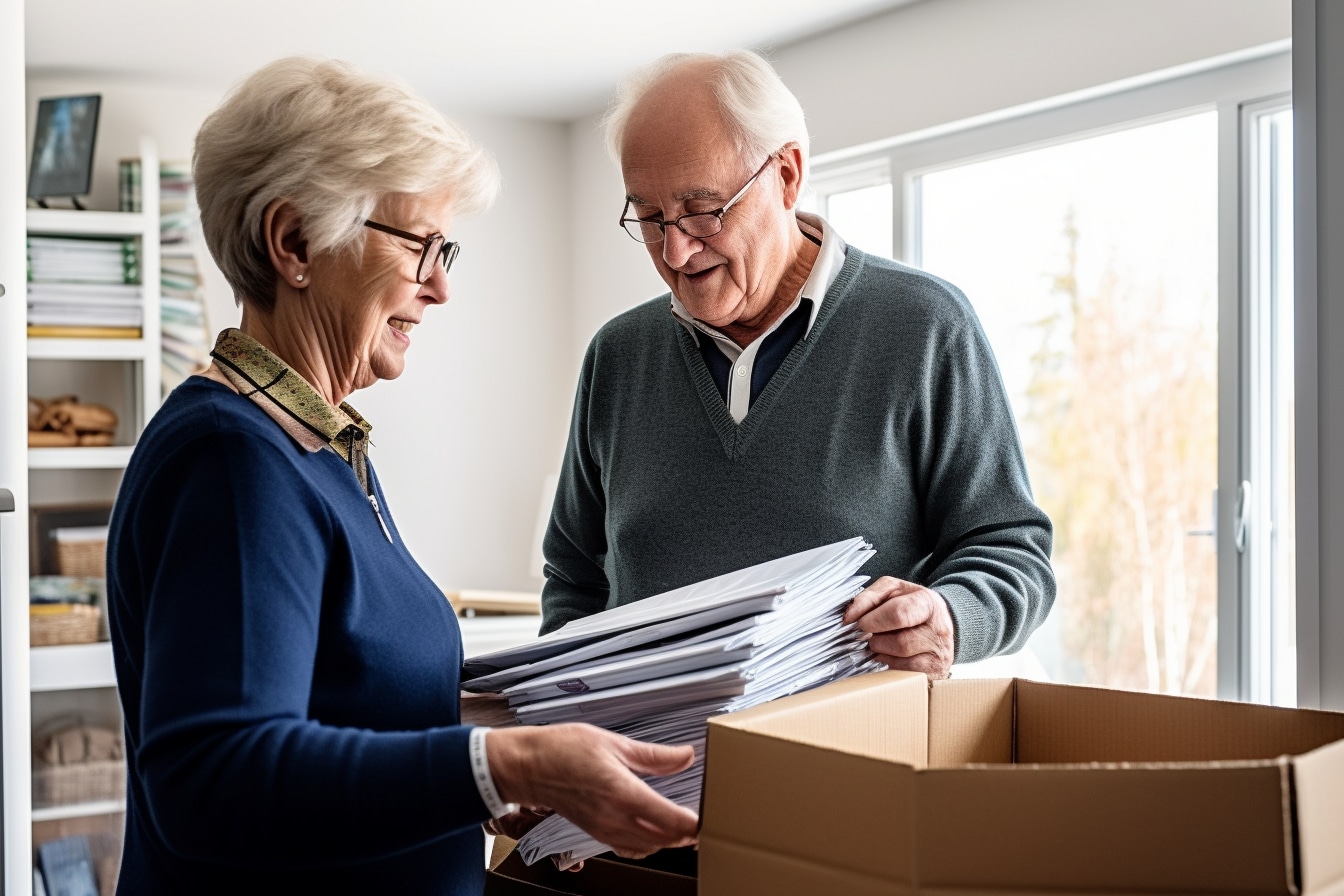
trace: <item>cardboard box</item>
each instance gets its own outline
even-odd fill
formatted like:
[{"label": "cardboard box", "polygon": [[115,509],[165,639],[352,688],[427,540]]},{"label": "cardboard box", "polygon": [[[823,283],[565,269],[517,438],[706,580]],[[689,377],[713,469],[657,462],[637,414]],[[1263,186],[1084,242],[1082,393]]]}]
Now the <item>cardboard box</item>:
[{"label": "cardboard box", "polygon": [[611,857],[598,857],[586,860],[583,869],[576,872],[560,871],[549,861],[541,861],[528,867],[506,838],[497,838],[486,880],[484,896],[536,896],[540,894],[566,894],[570,896],[696,896],[696,879],[693,873],[677,873],[666,869],[686,863],[682,862],[665,863],[667,868],[653,867],[659,864],[653,856],[642,865]]},{"label": "cardboard box", "polygon": [[1344,715],[1014,680],[952,680],[929,685],[923,675],[891,672],[859,677],[711,721],[699,861],[700,895],[938,893],[942,896],[1043,893],[1344,895]]}]

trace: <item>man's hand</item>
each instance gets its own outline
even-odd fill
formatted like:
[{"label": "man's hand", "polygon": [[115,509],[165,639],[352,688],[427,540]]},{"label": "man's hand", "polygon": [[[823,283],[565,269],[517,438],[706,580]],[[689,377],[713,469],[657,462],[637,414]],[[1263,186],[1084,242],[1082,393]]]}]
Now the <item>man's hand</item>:
[{"label": "man's hand", "polygon": [[869,647],[876,657],[891,669],[924,672],[931,679],[948,678],[954,657],[954,624],[946,602],[936,592],[911,582],[884,575],[856,596],[844,613],[845,623],[858,622],[861,630],[871,633]]},{"label": "man's hand", "polygon": [[663,848],[695,844],[698,820],[695,814],[658,795],[635,775],[667,775],[687,769],[695,758],[691,746],[671,747],[635,741],[583,723],[494,729],[488,734],[487,749],[492,777],[502,800],[532,807],[549,807],[625,858],[641,858]]}]

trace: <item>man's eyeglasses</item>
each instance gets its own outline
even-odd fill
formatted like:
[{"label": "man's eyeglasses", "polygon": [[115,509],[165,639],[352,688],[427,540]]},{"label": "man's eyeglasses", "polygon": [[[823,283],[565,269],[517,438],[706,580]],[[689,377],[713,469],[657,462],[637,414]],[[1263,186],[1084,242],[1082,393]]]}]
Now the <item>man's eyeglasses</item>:
[{"label": "man's eyeglasses", "polygon": [[673,220],[630,218],[625,216],[631,204],[628,199],[619,220],[620,226],[634,239],[642,243],[656,243],[663,240],[667,226],[675,226],[692,238],[703,239],[717,234],[723,229],[723,218],[727,211],[743,197],[775,157],[771,155],[739,191],[723,206],[713,211],[684,214]]},{"label": "man's eyeglasses", "polygon": [[423,284],[431,277],[436,263],[440,265],[445,273],[449,271],[460,250],[460,243],[449,241],[441,234],[433,234],[423,237],[366,219],[364,226],[410,241],[421,244],[423,248],[416,275],[417,282]]}]

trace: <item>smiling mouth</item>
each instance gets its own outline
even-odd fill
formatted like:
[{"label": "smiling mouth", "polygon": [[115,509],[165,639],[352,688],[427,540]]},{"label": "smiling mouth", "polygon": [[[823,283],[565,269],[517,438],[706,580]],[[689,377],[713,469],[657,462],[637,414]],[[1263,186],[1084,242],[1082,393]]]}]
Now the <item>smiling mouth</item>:
[{"label": "smiling mouth", "polygon": [[388,323],[394,328],[404,333],[409,334],[414,325],[414,323],[410,321],[399,319],[390,319]]}]

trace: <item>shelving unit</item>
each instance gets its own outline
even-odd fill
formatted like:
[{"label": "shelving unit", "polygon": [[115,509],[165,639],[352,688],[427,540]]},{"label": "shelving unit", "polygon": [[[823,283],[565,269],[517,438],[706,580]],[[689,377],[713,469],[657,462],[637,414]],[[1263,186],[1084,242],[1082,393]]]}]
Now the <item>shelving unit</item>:
[{"label": "shelving unit", "polygon": [[[34,338],[26,339],[30,394],[43,395],[44,383],[72,384],[68,391],[89,391],[101,403],[111,404],[121,420],[115,446],[105,447],[30,448],[27,453],[31,506],[69,502],[71,491],[99,483],[93,500],[110,500],[104,489],[114,484],[129,461],[136,440],[161,400],[159,184],[157,177],[145,177],[142,186],[143,212],[132,213],[36,209],[27,211],[26,225],[29,235],[135,237],[139,242],[143,314],[141,336],[137,339]],[[115,676],[109,642],[29,648],[27,661],[33,730],[53,718],[76,713],[90,723],[120,725]],[[40,839],[37,825],[45,826],[45,837],[67,825],[97,824],[119,837],[125,800],[113,799],[34,809],[29,806],[27,822],[33,826],[33,844]],[[159,171],[157,152],[151,140],[143,139],[140,148],[143,171]],[[24,757],[24,774],[31,774],[30,757]],[[111,471],[94,475],[78,471]]]},{"label": "shelving unit", "polygon": [[29,450],[29,470],[114,469],[125,469],[134,446],[110,446],[100,447],[39,448]]},{"label": "shelving unit", "polygon": [[60,645],[30,648],[30,691],[34,693],[92,688],[114,688],[116,684],[110,642],[97,642],[90,644]]}]

